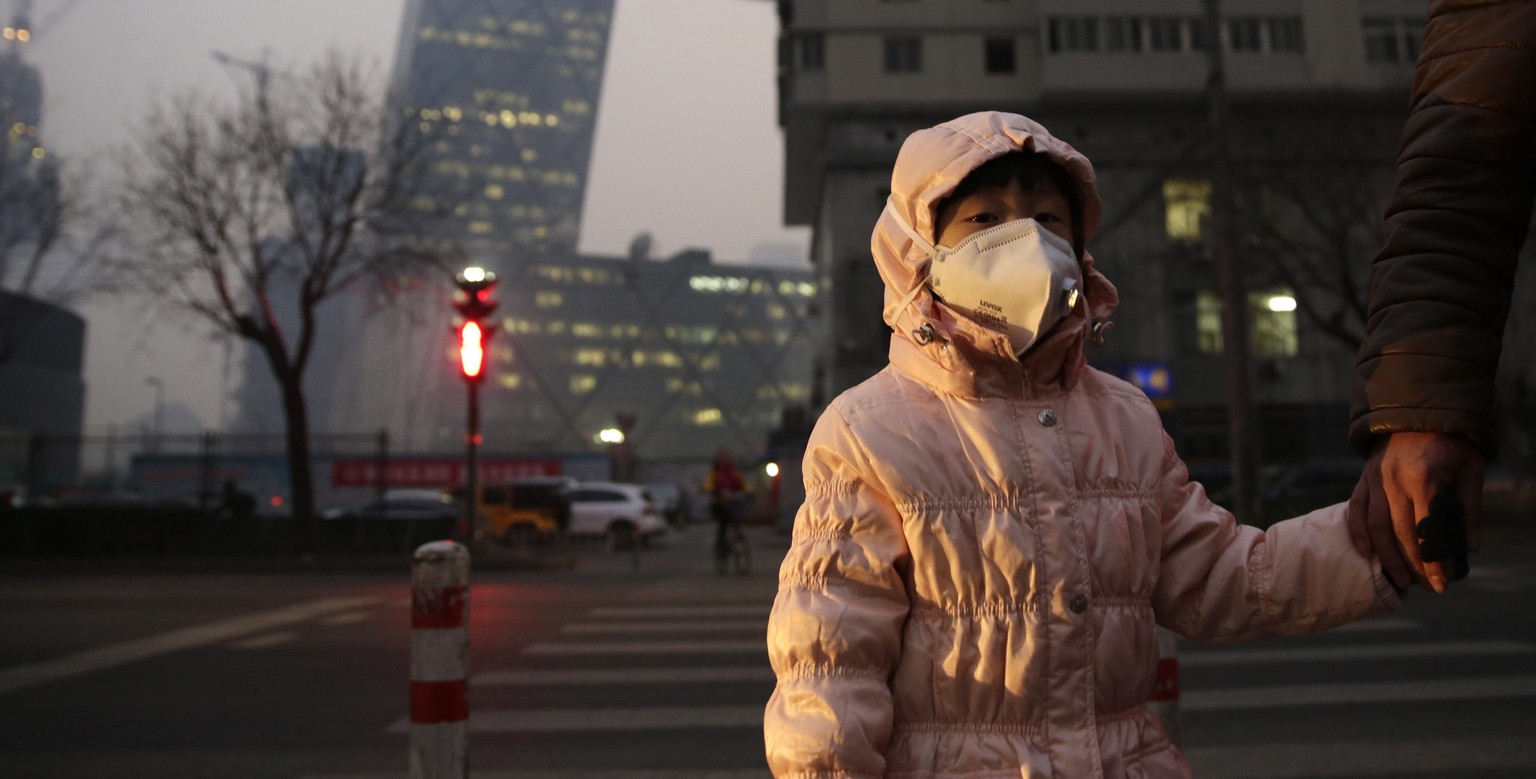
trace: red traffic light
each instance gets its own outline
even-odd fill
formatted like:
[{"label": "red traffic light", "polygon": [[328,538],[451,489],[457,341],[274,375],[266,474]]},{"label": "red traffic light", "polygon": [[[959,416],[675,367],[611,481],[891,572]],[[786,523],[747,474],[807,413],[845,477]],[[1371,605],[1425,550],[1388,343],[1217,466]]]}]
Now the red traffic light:
[{"label": "red traffic light", "polygon": [[484,334],[479,323],[471,320],[464,323],[460,329],[460,358],[463,375],[469,379],[475,380],[481,377],[484,365]]}]

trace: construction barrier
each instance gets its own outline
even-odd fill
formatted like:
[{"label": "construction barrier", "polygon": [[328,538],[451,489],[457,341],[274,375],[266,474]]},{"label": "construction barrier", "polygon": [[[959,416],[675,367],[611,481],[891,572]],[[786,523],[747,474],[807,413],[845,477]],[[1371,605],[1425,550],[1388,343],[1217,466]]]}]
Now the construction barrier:
[{"label": "construction barrier", "polygon": [[467,673],[469,589],[469,551],[454,541],[435,541],[417,548],[413,561],[411,674],[409,763],[411,779],[468,779],[467,745],[468,725]]}]

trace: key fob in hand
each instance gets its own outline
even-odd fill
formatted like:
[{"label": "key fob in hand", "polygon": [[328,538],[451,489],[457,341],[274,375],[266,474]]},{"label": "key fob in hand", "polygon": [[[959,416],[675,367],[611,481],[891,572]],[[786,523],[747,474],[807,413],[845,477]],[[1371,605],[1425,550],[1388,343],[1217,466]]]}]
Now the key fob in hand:
[{"label": "key fob in hand", "polygon": [[1416,525],[1416,535],[1420,542],[1420,553],[1422,561],[1442,563],[1451,581],[1460,581],[1469,574],[1468,549],[1463,505],[1455,495],[1448,493],[1439,493],[1431,500],[1429,514]]}]

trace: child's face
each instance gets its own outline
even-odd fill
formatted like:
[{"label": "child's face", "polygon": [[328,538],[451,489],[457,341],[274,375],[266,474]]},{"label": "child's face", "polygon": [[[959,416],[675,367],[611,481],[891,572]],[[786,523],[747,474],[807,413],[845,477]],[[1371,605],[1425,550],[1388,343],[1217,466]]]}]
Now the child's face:
[{"label": "child's face", "polygon": [[1044,176],[1036,176],[1033,188],[1026,190],[1015,180],[1011,180],[1004,186],[985,186],[965,197],[948,199],[941,206],[937,216],[937,245],[944,247],[953,247],[970,235],[1002,223],[1032,217],[1045,229],[1057,234],[1070,244],[1073,240],[1069,200]]}]

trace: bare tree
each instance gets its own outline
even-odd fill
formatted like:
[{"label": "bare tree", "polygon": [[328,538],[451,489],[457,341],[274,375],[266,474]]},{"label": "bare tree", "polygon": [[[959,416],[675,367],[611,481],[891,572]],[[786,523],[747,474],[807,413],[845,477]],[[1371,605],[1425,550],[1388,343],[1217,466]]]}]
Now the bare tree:
[{"label": "bare tree", "polygon": [[123,282],[170,310],[191,314],[215,329],[246,339],[264,355],[281,393],[293,512],[305,537],[312,537],[314,504],[307,410],[302,380],[318,335],[316,306],[362,280],[422,270],[435,262],[414,240],[440,209],[420,188],[421,137],[391,118],[367,71],[353,58],[335,53],[301,74],[280,74],[258,65],[250,86],[238,91],[232,105],[223,105],[203,95],[191,95],[158,107],[124,157],[123,210],[132,249],[114,263]]},{"label": "bare tree", "polygon": [[1352,123],[1347,119],[1317,119],[1309,123],[1307,133],[1286,134],[1257,148],[1264,155],[1243,166],[1238,207],[1245,259],[1261,281],[1280,284],[1293,290],[1299,313],[1320,331],[1350,351],[1357,350],[1364,336],[1368,266],[1378,247],[1383,210],[1393,168],[1394,128]]}]

